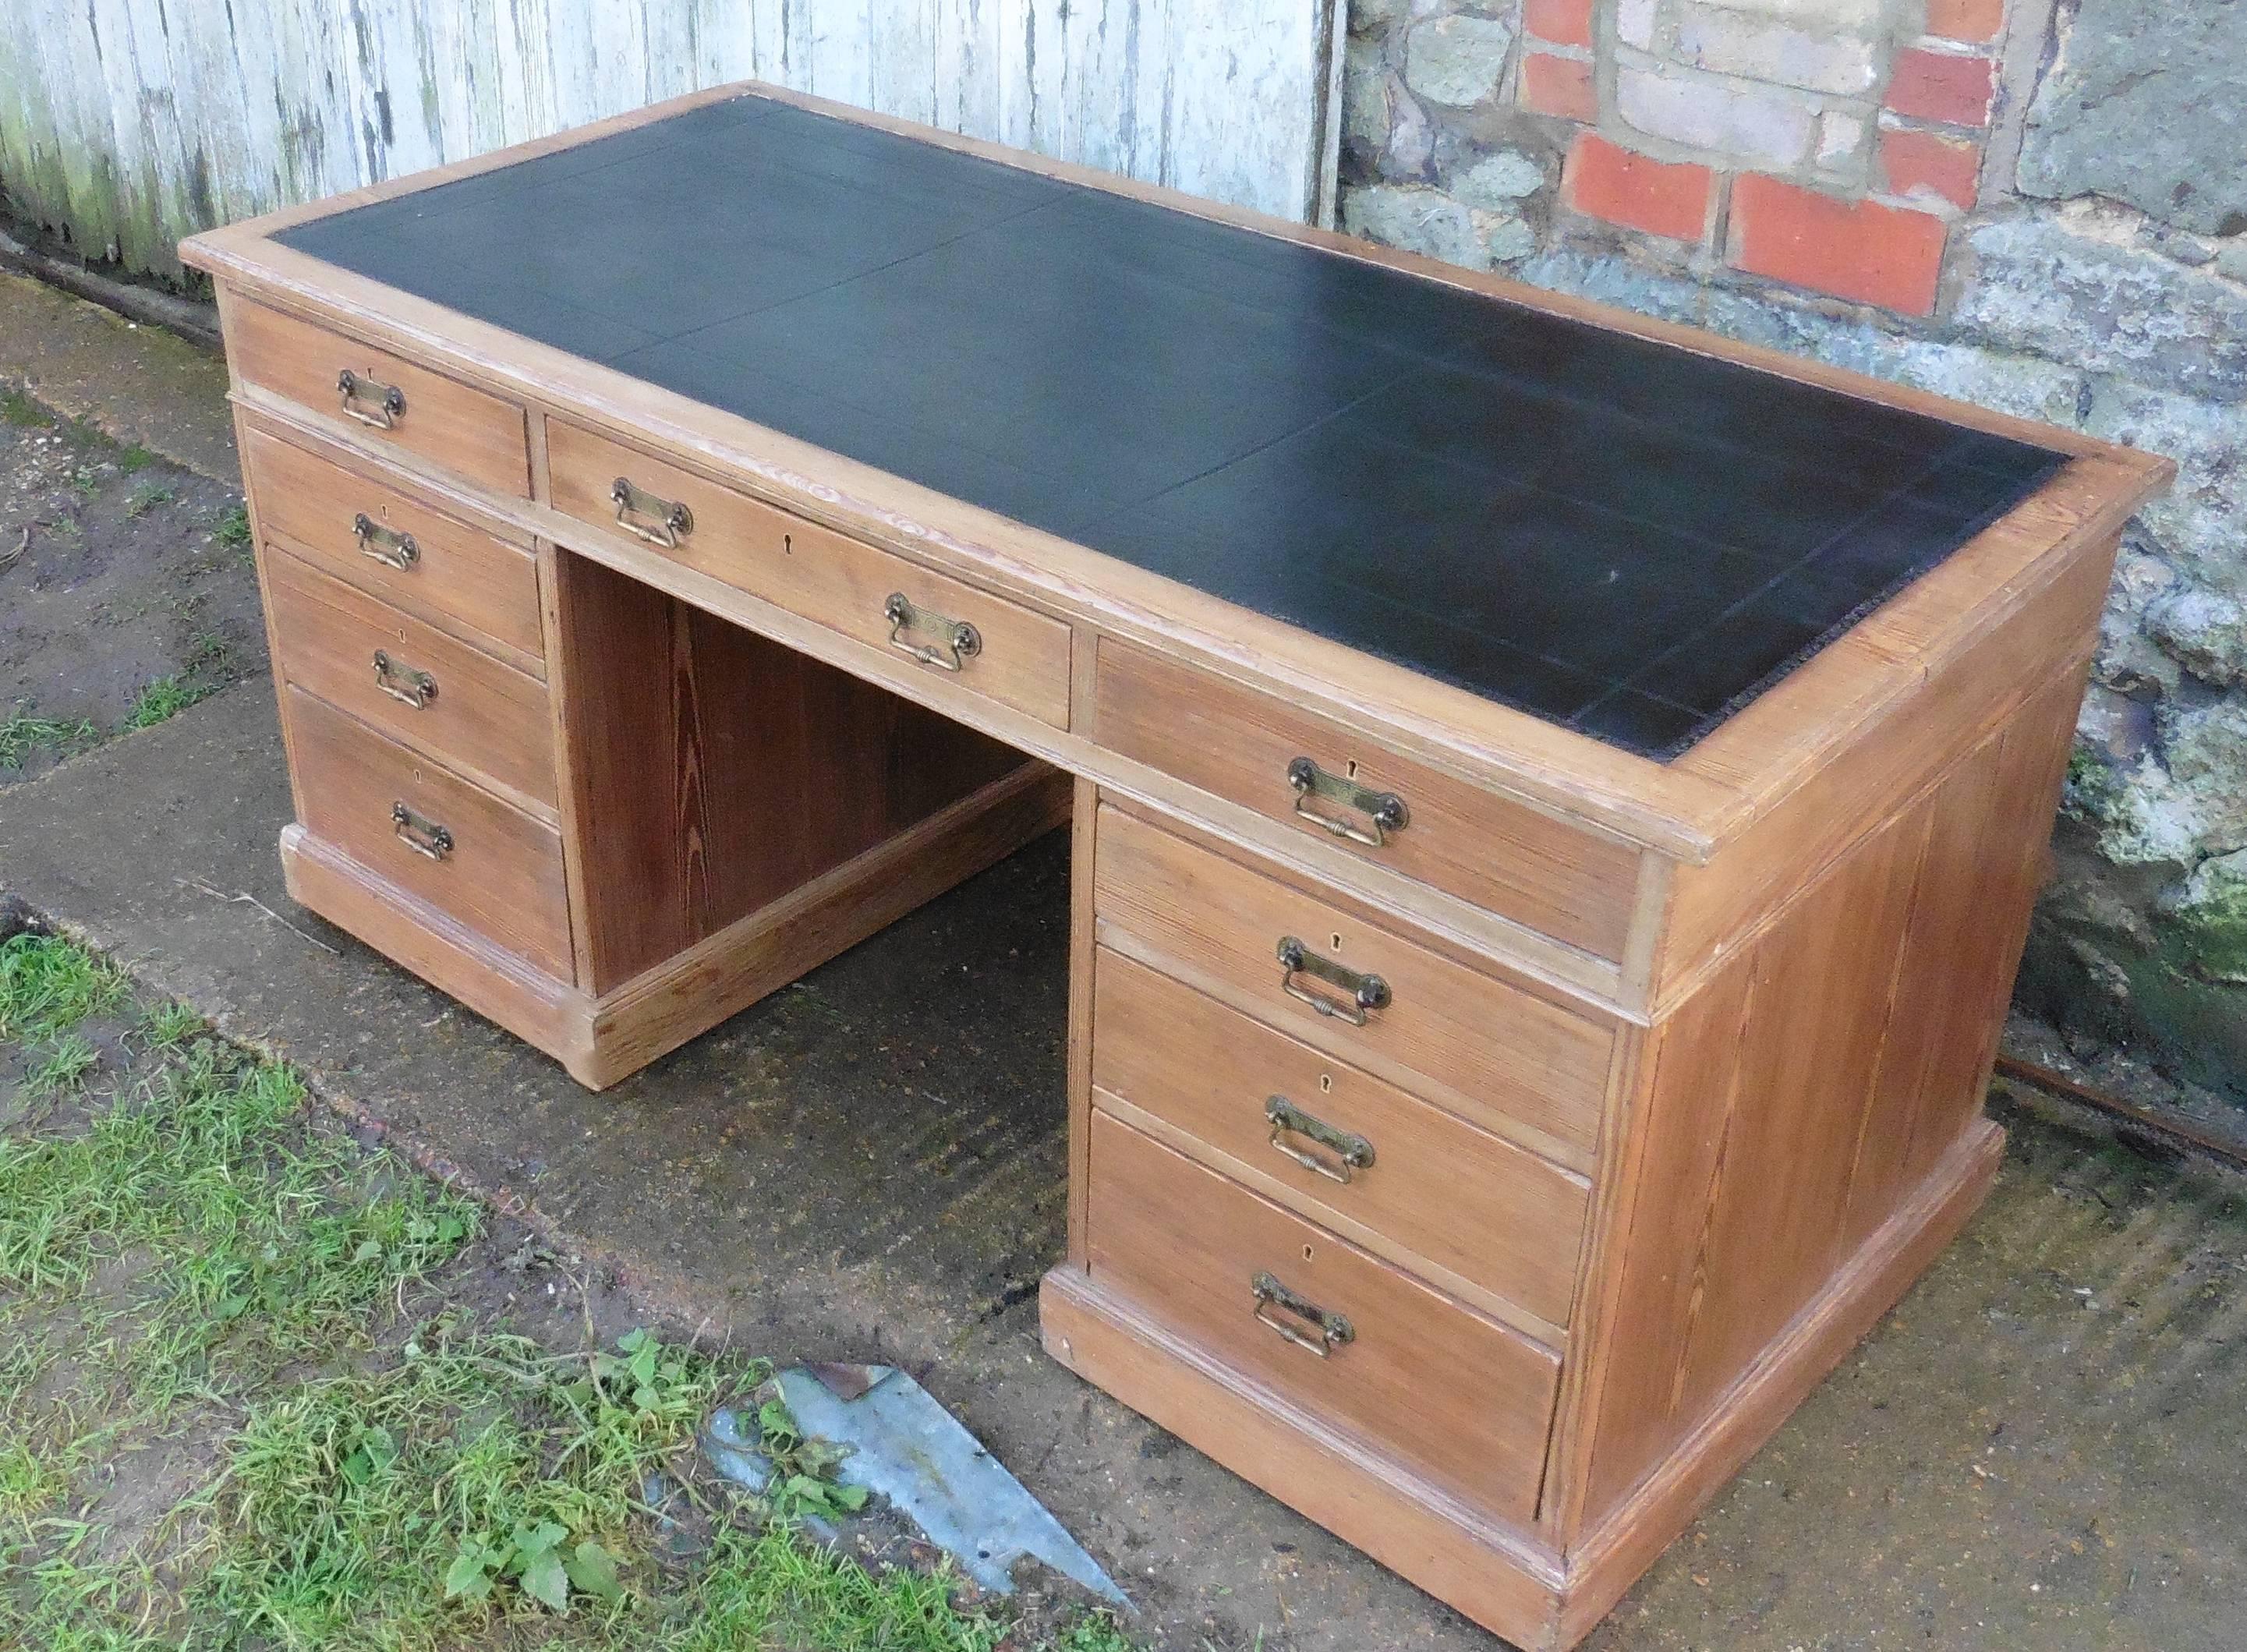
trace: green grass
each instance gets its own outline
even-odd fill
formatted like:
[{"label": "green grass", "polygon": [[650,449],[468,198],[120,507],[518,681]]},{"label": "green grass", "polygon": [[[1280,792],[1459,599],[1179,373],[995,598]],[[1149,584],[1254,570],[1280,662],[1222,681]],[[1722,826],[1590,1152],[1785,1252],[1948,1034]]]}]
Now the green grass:
[{"label": "green grass", "polygon": [[[127,475],[136,474],[155,462],[155,454],[137,442],[121,447],[117,460],[120,471]],[[164,498],[167,500],[172,496],[170,489],[161,489]]]},{"label": "green grass", "polygon": [[34,1042],[67,1033],[91,1016],[114,1009],[126,1000],[130,989],[120,973],[65,939],[24,932],[0,943],[0,1039]]},{"label": "green grass", "polygon": [[228,549],[242,550],[249,548],[252,541],[252,531],[245,505],[236,505],[222,515],[212,527],[212,536],[216,543]]},{"label": "green grass", "polygon": [[32,1096],[44,1098],[82,1089],[89,1074],[99,1064],[98,1052],[83,1035],[71,1032],[56,1040],[30,1068],[24,1082],[26,1089]]},{"label": "green grass", "polygon": [[121,727],[124,731],[136,731],[162,723],[213,693],[209,686],[191,683],[181,677],[169,675],[151,680],[136,694]]},{"label": "green grass", "polygon": [[[0,1079],[73,1049],[85,1100],[72,1123],[0,1130],[0,1645],[81,1652],[461,1652],[488,1647],[613,1652],[1131,1652],[1106,1617],[1083,1616],[1054,1641],[1026,1640],[1003,1611],[969,1600],[949,1571],[873,1568],[808,1539],[793,1519],[702,1468],[695,1432],[719,1403],[754,1403],[797,1474],[828,1482],[793,1506],[835,1508],[834,1453],[799,1436],[758,1360],[669,1344],[646,1333],[559,1349],[509,1332],[463,1295],[484,1242],[477,1208],[400,1161],[318,1125],[294,1071],[235,1051],[182,1005],[137,1001],[116,972],[66,940],[21,935],[0,946]],[[117,1502],[133,1466],[176,1462],[161,1495]],[[105,1020],[127,1034],[98,1066],[89,1062]]]},{"label": "green grass", "polygon": [[38,717],[18,708],[0,723],[0,768],[18,769],[33,753],[43,750],[64,754],[98,737],[97,727],[86,720],[58,720]]},{"label": "green grass", "polygon": [[170,502],[176,497],[176,490],[166,486],[156,484],[137,488],[128,498],[124,507],[124,515],[129,519],[137,519],[154,509]]},{"label": "green grass", "polygon": [[0,422],[13,427],[28,428],[46,427],[53,422],[51,415],[38,403],[21,389],[12,386],[0,392]]}]

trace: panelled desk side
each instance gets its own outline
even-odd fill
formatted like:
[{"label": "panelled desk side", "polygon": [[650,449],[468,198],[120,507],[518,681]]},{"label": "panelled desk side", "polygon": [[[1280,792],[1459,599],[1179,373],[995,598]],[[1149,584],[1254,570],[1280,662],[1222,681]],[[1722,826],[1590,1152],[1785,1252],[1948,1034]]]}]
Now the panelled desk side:
[{"label": "panelled desk side", "polygon": [[[761,95],[2068,453],[2041,489],[1668,765],[1634,756],[307,256],[270,238],[284,225],[562,148],[741,92],[728,88],[190,240],[181,254],[217,282],[297,812],[282,843],[293,895],[600,1086],[611,1083],[1062,821],[1074,819],[1069,1253],[1042,1296],[1047,1346],[1067,1364],[1491,1628],[1530,1648],[1574,1642],[1957,1230],[1994,1174],[2001,1135],[1979,1112],[2121,522],[2170,473],[2166,461],[1605,308],[760,86]],[[1291,754],[1410,796],[1413,825],[1373,847],[1305,824],[1284,775]],[[1377,970],[1395,993],[1360,1026],[1282,994],[1275,928],[1354,980]],[[1310,1137],[1267,1121],[1265,1088],[1326,1117]],[[1338,1178],[1356,1130],[1383,1144],[1377,1167]],[[1340,1341],[1318,1291],[1349,1300],[1351,1339]],[[620,523],[608,489],[619,471],[639,489]]]}]

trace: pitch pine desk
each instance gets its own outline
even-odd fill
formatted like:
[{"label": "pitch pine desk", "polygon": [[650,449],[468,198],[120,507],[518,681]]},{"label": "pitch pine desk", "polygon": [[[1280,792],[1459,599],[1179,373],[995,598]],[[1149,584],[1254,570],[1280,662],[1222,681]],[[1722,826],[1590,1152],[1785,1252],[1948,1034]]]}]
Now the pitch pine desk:
[{"label": "pitch pine desk", "polygon": [[281,846],[296,898],[601,1086],[619,1079],[1064,820],[1074,830],[1069,1253],[1043,1288],[1044,1339],[1060,1361],[1495,1630],[1533,1649],[1575,1642],[1958,1228],[1990,1183],[2001,1141],[1978,1105],[2026,925],[2120,524],[2168,475],[2162,461],[1656,323],[762,88],[733,88],[191,240],[182,255],[217,281],[297,814]]}]

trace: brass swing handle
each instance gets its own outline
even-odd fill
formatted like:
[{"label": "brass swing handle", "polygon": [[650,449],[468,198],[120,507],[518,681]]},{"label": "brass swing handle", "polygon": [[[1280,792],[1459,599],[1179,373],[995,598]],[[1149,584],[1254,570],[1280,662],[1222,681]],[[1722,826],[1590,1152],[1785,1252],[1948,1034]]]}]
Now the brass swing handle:
[{"label": "brass swing handle", "polygon": [[361,555],[400,571],[411,570],[420,557],[418,543],[411,533],[401,533],[374,522],[365,513],[359,513],[353,518],[353,536]]},{"label": "brass swing handle", "polygon": [[[1297,756],[1288,764],[1285,776],[1295,793],[1294,813],[1335,836],[1374,847],[1385,846],[1388,833],[1403,830],[1410,823],[1410,811],[1404,799],[1395,792],[1377,791],[1350,780],[1324,771],[1308,756]],[[1366,816],[1369,826],[1307,806],[1312,799],[1322,799]]]},{"label": "brass swing handle", "polygon": [[385,430],[394,429],[407,410],[403,390],[380,382],[346,368],[339,372],[338,383],[343,413],[360,423]]},{"label": "brass swing handle", "polygon": [[[889,645],[927,666],[954,672],[962,672],[965,660],[980,653],[982,645],[979,631],[970,622],[954,620],[912,604],[903,592],[892,592],[886,597],[884,612],[891,623]],[[908,634],[918,631],[942,639],[936,646],[912,642]]]},{"label": "brass swing handle", "polygon": [[396,661],[383,650],[376,650],[371,659],[378,687],[382,693],[417,709],[425,708],[438,697],[438,682],[432,673]]},{"label": "brass swing handle", "polygon": [[1289,1342],[1324,1360],[1333,1350],[1355,1341],[1355,1328],[1348,1316],[1323,1308],[1285,1286],[1269,1272],[1259,1272],[1251,1280],[1254,1318]]},{"label": "brass swing handle", "polygon": [[[1339,1184],[1351,1184],[1356,1171],[1370,1169],[1375,1162],[1375,1149],[1365,1137],[1332,1126],[1296,1107],[1283,1096],[1274,1094],[1267,1099],[1264,1114],[1271,1128],[1268,1144],[1305,1169]],[[1286,1138],[1297,1136],[1329,1151],[1332,1158],[1294,1144]]]},{"label": "brass swing handle", "polygon": [[613,481],[610,495],[616,507],[616,523],[643,540],[669,550],[677,550],[682,539],[693,529],[693,516],[685,502],[664,499],[637,486],[626,477],[619,476]]},{"label": "brass swing handle", "polygon": [[403,801],[394,802],[390,814],[394,835],[413,851],[436,863],[445,861],[454,850],[455,841],[449,829],[410,809]]},{"label": "brass swing handle", "polygon": [[[1393,999],[1389,984],[1378,974],[1359,973],[1308,950],[1297,937],[1283,936],[1277,944],[1276,955],[1283,966],[1282,991],[1325,1016],[1343,1020],[1356,1026],[1366,1026],[1369,1012],[1387,1008]],[[1347,1000],[1338,1000],[1296,985],[1297,975],[1308,976],[1341,988],[1349,995]]]}]

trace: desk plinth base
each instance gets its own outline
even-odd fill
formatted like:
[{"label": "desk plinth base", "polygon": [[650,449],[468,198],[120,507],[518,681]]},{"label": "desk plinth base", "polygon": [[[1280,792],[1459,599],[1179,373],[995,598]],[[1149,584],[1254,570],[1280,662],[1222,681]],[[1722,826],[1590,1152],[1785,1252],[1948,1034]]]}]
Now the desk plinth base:
[{"label": "desk plinth base", "polygon": [[898,919],[1070,818],[1071,782],[1042,764],[1028,764],[770,903],[657,967],[597,998],[535,968],[297,824],[285,828],[279,841],[287,887],[291,898],[481,1014],[557,1059],[577,1081],[594,1089],[606,1088]]},{"label": "desk plinth base", "polygon": [[1250,1381],[1173,1334],[1139,1305],[1109,1292],[1077,1263],[1064,1263],[1045,1275],[1040,1304],[1045,1348],[1067,1368],[1526,1652],[1560,1652],[1581,1641],[1817,1384],[1873,1327],[1959,1232],[1991,1188],[2002,1156],[2004,1131],[1977,1119],[1923,1182],[1745,1372],[1704,1423],[1605,1520],[1566,1546],[1485,1516],[1383,1457],[1375,1444],[1339,1436],[1274,1391]]}]

